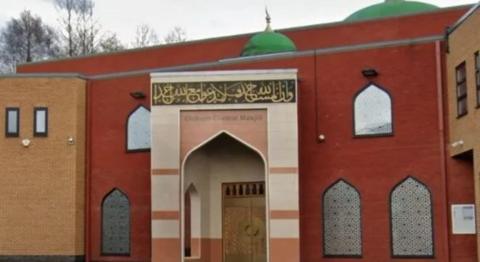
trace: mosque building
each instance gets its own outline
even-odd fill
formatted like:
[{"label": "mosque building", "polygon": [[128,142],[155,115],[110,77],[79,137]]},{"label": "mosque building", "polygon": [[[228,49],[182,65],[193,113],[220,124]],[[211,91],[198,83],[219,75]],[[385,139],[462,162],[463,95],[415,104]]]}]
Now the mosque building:
[{"label": "mosque building", "polygon": [[267,13],[267,27],[260,32],[66,59],[29,63],[18,66],[16,74],[0,76],[0,106],[5,107],[4,137],[0,142],[0,261],[219,262],[415,261],[464,262],[479,261],[476,206],[480,199],[478,120],[480,93],[480,4],[443,8],[417,1],[387,0],[354,12],[343,21],[275,31]]}]

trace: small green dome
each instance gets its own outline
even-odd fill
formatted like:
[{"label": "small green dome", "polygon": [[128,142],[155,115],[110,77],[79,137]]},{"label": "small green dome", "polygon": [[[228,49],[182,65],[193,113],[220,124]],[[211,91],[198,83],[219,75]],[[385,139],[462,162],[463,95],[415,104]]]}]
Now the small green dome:
[{"label": "small green dome", "polygon": [[275,53],[285,52],[296,51],[296,47],[292,40],[283,34],[271,31],[267,31],[256,34],[252,37],[247,43],[244,47],[241,56],[249,56],[266,54]]},{"label": "small green dome", "polygon": [[362,9],[354,13],[347,17],[344,21],[357,21],[374,19],[386,17],[406,15],[417,13],[426,12],[436,10],[440,8],[437,6],[421,2],[414,1],[394,0],[386,0],[384,3],[376,4]]}]

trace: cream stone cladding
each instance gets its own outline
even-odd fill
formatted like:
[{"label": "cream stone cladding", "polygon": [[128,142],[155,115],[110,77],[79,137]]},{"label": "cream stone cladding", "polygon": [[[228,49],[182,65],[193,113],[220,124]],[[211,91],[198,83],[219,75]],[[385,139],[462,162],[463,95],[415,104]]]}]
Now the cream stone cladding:
[{"label": "cream stone cladding", "polygon": [[[177,105],[152,105],[151,110],[152,140],[151,157],[152,179],[152,245],[153,261],[161,261],[183,261],[182,234],[183,192],[185,192],[182,167],[184,158],[189,152],[182,152],[181,139],[181,113],[188,111],[229,111],[233,112],[245,110],[264,111],[266,115],[266,148],[262,150],[261,145],[251,145],[249,138],[221,127],[203,142],[207,142],[219,134],[226,133],[259,153],[264,160],[265,166],[267,234],[267,245],[268,261],[272,261],[272,253],[290,253],[285,248],[285,243],[291,245],[292,250],[289,255],[294,258],[291,262],[299,261],[299,232],[298,163],[297,96],[295,102],[289,103],[260,103]],[[182,83],[205,82],[240,81],[275,80],[297,79],[297,69],[279,69],[275,70],[210,71],[204,72],[159,73],[150,74],[152,85],[156,83]],[[172,242],[168,243],[165,241],[175,241],[177,244],[178,257],[161,248],[160,244],[175,246]],[[211,235],[203,235],[203,237],[216,238],[222,237],[218,230],[213,230]],[[179,229],[173,231],[172,226]]]},{"label": "cream stone cladding", "polygon": [[[480,10],[477,4],[472,10],[473,12],[449,34],[448,39],[447,66],[447,90],[449,139],[447,145],[447,149],[451,157],[457,156],[468,151],[473,151],[473,182],[475,194],[477,238],[477,253],[480,252],[480,222],[479,224],[480,213],[480,183],[480,107],[477,106],[475,70],[475,53],[480,51],[480,36],[479,32],[480,24]],[[467,114],[457,118],[456,74],[456,67],[465,61],[466,71],[467,97]],[[480,261],[479,257],[476,261]]]},{"label": "cream stone cladding", "polygon": [[[0,76],[0,104],[1,112],[0,129],[2,133],[0,141],[0,259],[20,261],[48,261],[55,255],[58,261],[72,261],[84,255],[84,230],[85,116],[85,95],[86,82],[79,78],[67,76],[20,76],[4,77]],[[20,111],[19,137],[5,137],[5,107],[17,107]],[[34,107],[48,107],[48,137],[33,136]],[[25,139],[29,139],[30,143],[27,147],[21,143]]]}]

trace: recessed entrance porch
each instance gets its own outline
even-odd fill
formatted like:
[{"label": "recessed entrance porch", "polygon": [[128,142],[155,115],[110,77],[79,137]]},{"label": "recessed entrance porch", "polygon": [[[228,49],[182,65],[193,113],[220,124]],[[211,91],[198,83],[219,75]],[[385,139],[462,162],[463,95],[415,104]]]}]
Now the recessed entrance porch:
[{"label": "recessed entrance porch", "polygon": [[259,262],[266,262],[266,227],[265,176],[265,164],[263,158],[254,150],[226,133],[222,133],[206,142],[187,156],[183,169],[184,207],[183,227],[184,261],[190,261]]}]

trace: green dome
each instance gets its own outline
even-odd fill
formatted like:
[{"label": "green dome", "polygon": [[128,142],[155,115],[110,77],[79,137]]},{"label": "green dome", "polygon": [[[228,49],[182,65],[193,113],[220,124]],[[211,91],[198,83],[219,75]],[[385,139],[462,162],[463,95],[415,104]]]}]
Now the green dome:
[{"label": "green dome", "polygon": [[266,54],[275,53],[285,52],[296,51],[296,47],[292,40],[291,40],[286,36],[280,33],[275,32],[271,31],[266,31],[257,34],[252,37],[247,43],[244,47],[241,56],[249,56]]},{"label": "green dome", "polygon": [[421,2],[414,1],[394,0],[386,0],[384,3],[376,4],[362,9],[352,14],[344,20],[347,21],[357,21],[373,19],[395,16],[407,15],[411,14],[431,11],[439,9],[437,6]]}]

